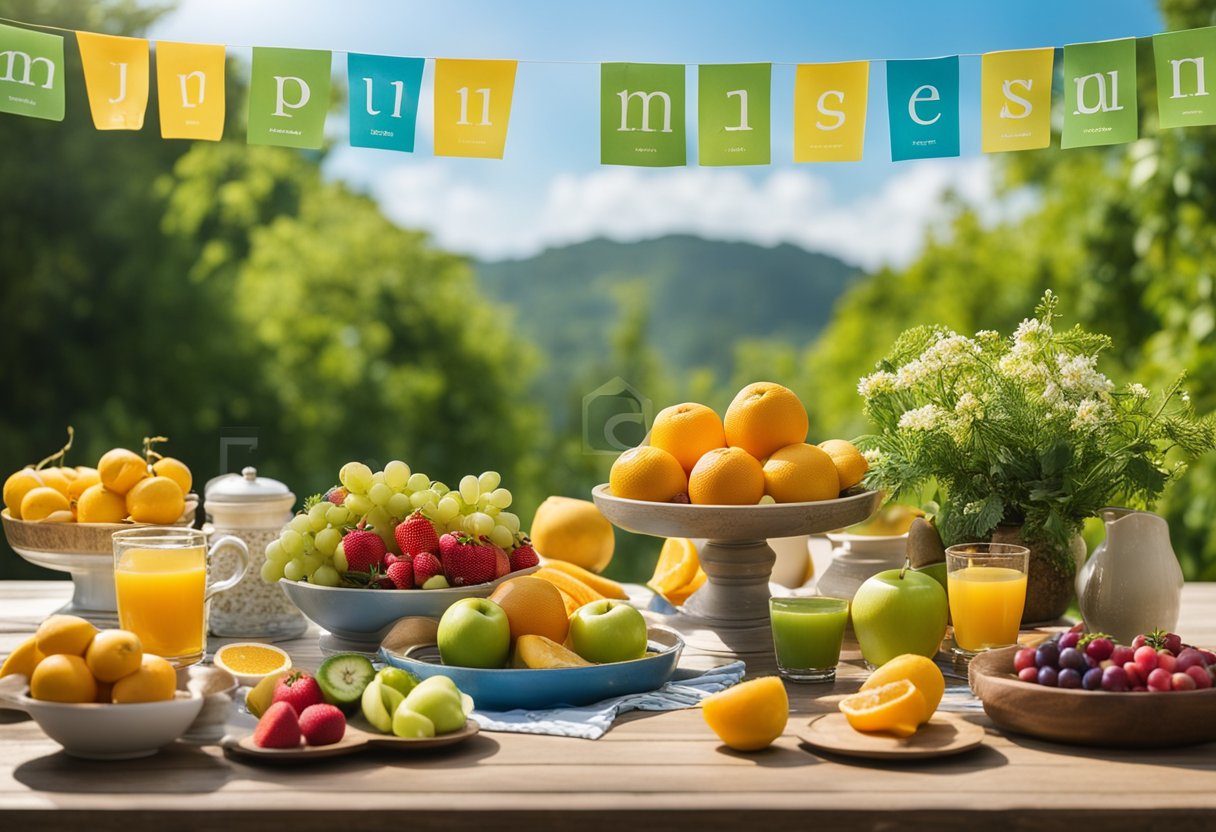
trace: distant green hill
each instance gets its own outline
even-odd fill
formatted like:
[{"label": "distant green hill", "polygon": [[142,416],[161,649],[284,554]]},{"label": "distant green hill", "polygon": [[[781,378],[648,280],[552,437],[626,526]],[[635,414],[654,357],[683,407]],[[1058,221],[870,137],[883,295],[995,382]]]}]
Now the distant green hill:
[{"label": "distant green hill", "polygon": [[769,248],[748,243],[714,241],[687,235],[673,235],[629,244],[599,239],[547,250],[530,258],[477,264],[480,283],[486,295],[516,307],[517,327],[549,357],[544,387],[559,390],[578,370],[598,362],[610,348],[610,337],[620,312],[616,295],[621,287],[641,285],[647,289],[650,316],[649,339],[666,369],[678,374],[705,367],[722,380],[730,376],[734,346],[740,341],[758,339],[785,341],[802,347],[814,339],[828,321],[835,302],[859,270],[831,256],[809,252],[788,243]]}]

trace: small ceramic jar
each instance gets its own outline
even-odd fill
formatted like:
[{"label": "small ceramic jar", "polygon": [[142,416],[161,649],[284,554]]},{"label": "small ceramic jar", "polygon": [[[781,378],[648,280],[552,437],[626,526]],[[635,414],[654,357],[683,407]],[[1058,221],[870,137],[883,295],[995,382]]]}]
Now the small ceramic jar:
[{"label": "small ceramic jar", "polygon": [[[283,526],[291,519],[295,496],[282,482],[258,476],[255,468],[247,467],[239,474],[229,474],[210,480],[204,491],[204,506],[212,535],[233,535],[245,541],[249,550],[249,567],[241,581],[233,588],[214,597],[210,602],[209,629],[214,636],[283,640],[300,636],[307,629],[307,620],[277,584],[267,584],[260,575],[267,544],[276,539]],[[214,568],[217,575],[228,575],[235,569],[235,553],[223,548],[216,552]]]}]

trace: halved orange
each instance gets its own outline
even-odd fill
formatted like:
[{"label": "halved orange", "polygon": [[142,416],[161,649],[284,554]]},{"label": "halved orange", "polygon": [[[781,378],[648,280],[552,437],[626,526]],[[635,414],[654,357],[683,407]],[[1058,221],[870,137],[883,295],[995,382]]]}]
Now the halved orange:
[{"label": "halved orange", "polygon": [[916,732],[926,708],[926,702],[920,691],[908,679],[901,679],[891,683],[857,693],[843,699],[838,706],[854,730],[865,732],[886,732],[899,737],[908,737]]}]

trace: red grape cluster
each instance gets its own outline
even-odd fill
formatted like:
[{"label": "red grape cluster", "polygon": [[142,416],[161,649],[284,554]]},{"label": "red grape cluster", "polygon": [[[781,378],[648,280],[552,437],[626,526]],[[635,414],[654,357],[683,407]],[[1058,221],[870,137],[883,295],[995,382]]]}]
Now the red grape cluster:
[{"label": "red grape cluster", "polygon": [[1109,692],[1144,691],[1161,692],[1206,689],[1216,684],[1216,654],[1184,644],[1178,634],[1159,632],[1137,635],[1130,646],[1119,644],[1105,633],[1086,634],[1075,628],[1070,632],[1054,636],[1038,646],[1021,649],[1016,653],[1014,665],[1019,679],[1044,686]]}]

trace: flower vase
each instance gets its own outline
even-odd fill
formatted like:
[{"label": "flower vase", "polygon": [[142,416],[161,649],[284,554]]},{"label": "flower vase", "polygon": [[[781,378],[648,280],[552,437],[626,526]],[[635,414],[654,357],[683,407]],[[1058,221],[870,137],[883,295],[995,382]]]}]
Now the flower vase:
[{"label": "flower vase", "polygon": [[1075,576],[1087,553],[1087,548],[1079,533],[1070,539],[1067,552],[1058,552],[1056,544],[1042,540],[1031,542],[1022,539],[1022,525],[1001,525],[992,533],[991,542],[1024,545],[1030,550],[1029,560],[1026,601],[1022,617],[1022,624],[1049,622],[1059,619],[1067,610],[1075,595]]}]

